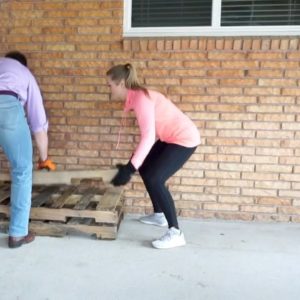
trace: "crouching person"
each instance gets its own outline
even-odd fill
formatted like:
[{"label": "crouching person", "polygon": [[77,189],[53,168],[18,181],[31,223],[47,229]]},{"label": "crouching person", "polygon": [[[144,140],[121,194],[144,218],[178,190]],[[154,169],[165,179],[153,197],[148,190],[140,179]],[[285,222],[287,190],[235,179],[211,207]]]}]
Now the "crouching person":
[{"label": "crouching person", "polygon": [[55,170],[55,165],[52,161],[48,159],[48,137],[47,133],[48,125],[42,98],[40,90],[34,77],[27,67],[27,58],[21,53],[16,51],[7,53],[5,57],[0,58],[0,144],[10,164],[11,179],[12,183],[11,188],[11,199],[9,231],[8,246],[11,248],[16,248],[21,246],[34,240],[34,234],[28,231],[29,219],[31,203],[33,154],[31,135],[30,131],[33,133],[39,153],[39,161],[38,168],[41,169]]},{"label": "crouching person", "polygon": [[141,222],[148,224],[160,226],[168,226],[168,229],[162,237],[152,242],[153,247],[161,249],[171,248],[185,245],[185,241],[184,234],[179,228],[174,202],[171,194],[167,188],[165,183],[173,174],[179,170],[195,151],[200,142],[200,134],[194,123],[168,99],[159,92],[147,89],[139,84],[134,67],[130,64],[116,65],[106,72],[107,81],[111,91],[112,100],[125,101],[125,112],[133,110],[136,116],[140,130],[141,137],[133,155],[126,165],[117,165],[118,172],[111,182],[116,186],[123,185],[129,182],[131,175],[138,170],[142,178],[153,205],[153,214],[140,218]]}]

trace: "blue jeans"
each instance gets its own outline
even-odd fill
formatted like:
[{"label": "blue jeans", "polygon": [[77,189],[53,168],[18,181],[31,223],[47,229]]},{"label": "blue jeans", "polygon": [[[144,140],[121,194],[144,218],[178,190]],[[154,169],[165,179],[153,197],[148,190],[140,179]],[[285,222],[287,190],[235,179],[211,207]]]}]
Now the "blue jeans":
[{"label": "blue jeans", "polygon": [[28,234],[28,226],[31,203],[32,181],[33,155],[31,136],[23,108],[18,99],[12,96],[4,95],[0,95],[0,144],[10,164],[11,178],[12,182],[11,187],[11,198],[10,216],[9,235],[15,237],[20,237]]}]

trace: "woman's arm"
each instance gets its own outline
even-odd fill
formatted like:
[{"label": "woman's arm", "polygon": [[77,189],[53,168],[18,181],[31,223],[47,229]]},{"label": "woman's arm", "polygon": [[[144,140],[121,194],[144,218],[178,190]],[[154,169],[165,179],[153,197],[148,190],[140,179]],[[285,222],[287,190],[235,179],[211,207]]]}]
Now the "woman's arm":
[{"label": "woman's arm", "polygon": [[144,160],[150,151],[152,147],[155,142],[156,137],[155,128],[155,105],[154,101],[147,96],[143,94],[136,99],[133,104],[133,108],[135,112],[137,120],[139,125],[141,137],[140,136],[140,141],[135,151],[131,160],[133,165],[137,170],[141,166]]}]

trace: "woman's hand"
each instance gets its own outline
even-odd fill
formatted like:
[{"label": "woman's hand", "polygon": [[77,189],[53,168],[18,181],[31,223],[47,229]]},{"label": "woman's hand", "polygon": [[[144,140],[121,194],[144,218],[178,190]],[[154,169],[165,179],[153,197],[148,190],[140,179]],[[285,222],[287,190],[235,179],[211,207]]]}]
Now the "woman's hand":
[{"label": "woman's hand", "polygon": [[118,168],[118,172],[115,176],[111,181],[111,183],[115,186],[119,186],[127,184],[130,180],[132,175],[133,175],[136,170],[135,168],[130,161],[125,165],[123,164],[117,164],[116,167]]}]

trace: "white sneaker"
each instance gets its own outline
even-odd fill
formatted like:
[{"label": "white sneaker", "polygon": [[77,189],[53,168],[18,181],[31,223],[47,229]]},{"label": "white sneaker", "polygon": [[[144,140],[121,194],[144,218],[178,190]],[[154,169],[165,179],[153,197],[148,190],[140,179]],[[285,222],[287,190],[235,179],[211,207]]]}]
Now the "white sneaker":
[{"label": "white sneaker", "polygon": [[159,249],[165,249],[172,248],[176,247],[183,246],[186,244],[185,240],[184,235],[180,230],[175,228],[176,227],[171,227],[161,238],[152,242],[153,247]]},{"label": "white sneaker", "polygon": [[141,217],[139,220],[141,222],[145,224],[155,225],[157,226],[164,227],[168,225],[167,221],[163,213],[154,213],[149,215]]}]

